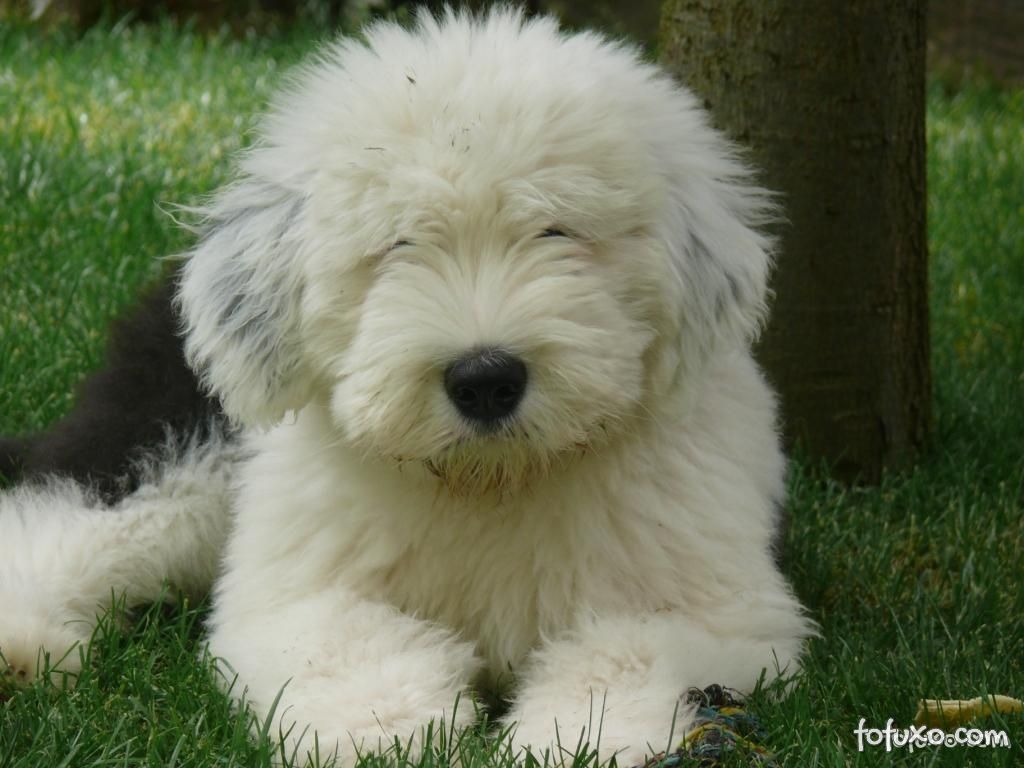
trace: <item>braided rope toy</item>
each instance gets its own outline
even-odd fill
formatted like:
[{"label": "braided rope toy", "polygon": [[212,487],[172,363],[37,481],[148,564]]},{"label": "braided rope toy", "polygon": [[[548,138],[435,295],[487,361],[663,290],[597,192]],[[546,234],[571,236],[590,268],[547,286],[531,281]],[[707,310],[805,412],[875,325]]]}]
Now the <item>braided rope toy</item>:
[{"label": "braided rope toy", "polygon": [[757,742],[763,741],[764,735],[757,717],[744,710],[739,699],[729,690],[715,684],[704,689],[690,688],[684,700],[689,704],[696,704],[695,718],[690,729],[684,736],[674,751],[659,753],[648,760],[641,768],[681,768],[685,766],[700,766],[706,768],[722,765],[725,759],[729,759],[729,765],[746,765],[759,768],[777,768],[778,764],[773,754]]}]

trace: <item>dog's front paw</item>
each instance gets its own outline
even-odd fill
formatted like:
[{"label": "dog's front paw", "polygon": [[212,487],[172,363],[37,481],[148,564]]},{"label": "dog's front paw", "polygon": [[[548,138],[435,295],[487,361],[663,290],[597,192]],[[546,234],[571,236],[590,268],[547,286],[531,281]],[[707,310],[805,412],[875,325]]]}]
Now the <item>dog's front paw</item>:
[{"label": "dog's front paw", "polygon": [[369,753],[401,755],[403,759],[415,763],[421,762],[424,751],[440,749],[444,740],[452,733],[458,734],[473,724],[476,718],[476,706],[468,696],[449,707],[391,720],[375,720],[346,734],[353,747],[350,760],[343,760],[342,764],[355,764],[357,755]]},{"label": "dog's front paw", "polygon": [[583,757],[596,753],[599,762],[604,763],[614,756],[619,766],[641,765],[651,756],[666,749],[673,729],[673,715],[688,719],[692,708],[686,707],[675,713],[670,705],[666,711],[653,712],[641,702],[622,702],[620,706],[613,705],[596,695],[594,702],[560,702],[557,708],[539,708],[533,712],[519,708],[508,715],[505,723],[512,729],[512,743],[515,752],[522,756],[528,751],[542,764],[554,766],[571,766],[577,756]]},{"label": "dog's front paw", "polygon": [[[367,754],[394,754],[399,751],[404,759],[418,763],[425,749],[439,748],[441,734],[457,733],[472,725],[476,717],[474,702],[467,696],[451,700],[448,706],[410,707],[398,690],[394,696],[376,694],[363,701],[348,701],[336,708],[330,717],[326,712],[301,711],[299,704],[283,715],[280,722],[283,730],[291,729],[291,752],[300,759],[316,753],[321,761],[334,759],[338,768],[349,768],[357,763],[360,757]],[[304,721],[311,727],[299,734],[299,729]],[[298,690],[292,700],[298,703],[302,694]]]},{"label": "dog's front paw", "polygon": [[[247,696],[259,719],[265,720],[272,709],[275,722],[271,732],[289,758],[300,764],[315,756],[324,764],[334,758],[337,768],[351,768],[362,754],[392,752],[397,742],[407,759],[417,761],[426,747],[438,745],[437,735],[461,731],[475,721],[477,709],[468,689],[468,675],[454,674],[431,678],[429,667],[404,664],[400,655],[387,660],[340,659],[333,655],[324,658],[308,653],[306,667],[293,676],[282,689],[277,676],[253,667],[237,671],[248,691]],[[248,661],[243,654],[235,654],[235,660]]]}]

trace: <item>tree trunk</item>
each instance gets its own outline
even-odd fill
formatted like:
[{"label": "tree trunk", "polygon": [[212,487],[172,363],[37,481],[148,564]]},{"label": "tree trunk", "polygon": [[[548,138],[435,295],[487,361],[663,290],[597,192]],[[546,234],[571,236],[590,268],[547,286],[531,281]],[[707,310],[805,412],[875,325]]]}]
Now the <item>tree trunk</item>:
[{"label": "tree trunk", "polygon": [[801,0],[779,3],[756,0],[667,0],[663,6],[660,45],[663,62],[705,100],[719,126],[749,148],[767,186],[780,192],[786,220],[777,230],[781,246],[773,283],[776,299],[757,354],[781,394],[787,438],[799,442],[812,457],[826,457],[841,478],[876,481],[884,468],[903,466],[925,442],[930,418],[930,380],[928,347],[924,105],[925,0]]}]

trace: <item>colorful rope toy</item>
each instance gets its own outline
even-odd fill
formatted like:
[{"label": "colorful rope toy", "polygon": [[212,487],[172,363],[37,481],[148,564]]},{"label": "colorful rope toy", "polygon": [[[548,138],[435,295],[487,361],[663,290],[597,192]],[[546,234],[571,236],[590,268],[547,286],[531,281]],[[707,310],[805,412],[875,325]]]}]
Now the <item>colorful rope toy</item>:
[{"label": "colorful rope toy", "polygon": [[773,754],[758,743],[764,736],[758,719],[743,709],[740,699],[729,690],[716,684],[703,689],[691,688],[685,698],[685,703],[697,705],[692,725],[675,750],[669,753],[660,753],[647,761],[641,768],[685,768],[690,765],[711,768],[722,765],[728,754],[728,765],[746,765],[759,768],[777,768],[778,764]]}]

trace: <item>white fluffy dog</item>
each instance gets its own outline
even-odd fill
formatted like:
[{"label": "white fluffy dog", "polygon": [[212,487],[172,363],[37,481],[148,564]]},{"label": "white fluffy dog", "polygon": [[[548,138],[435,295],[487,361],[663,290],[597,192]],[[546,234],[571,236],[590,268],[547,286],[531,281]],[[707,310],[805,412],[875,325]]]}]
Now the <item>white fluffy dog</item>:
[{"label": "white fluffy dog", "polygon": [[[190,361],[233,418],[247,427],[242,448],[220,443],[186,447],[177,462],[111,511],[88,509],[69,484],[8,493],[0,513],[0,651],[29,658],[75,639],[65,618],[90,618],[113,588],[129,591],[129,603],[154,598],[164,577],[201,591],[223,556],[210,623],[210,650],[229,664],[259,716],[276,706],[277,719],[301,750],[318,744],[350,765],[356,751],[415,736],[433,719],[461,726],[473,721],[472,690],[496,689],[509,697],[515,743],[540,753],[576,743],[584,730],[602,757],[633,765],[685,728],[690,711],[679,702],[686,689],[717,683],[748,691],[764,673],[795,672],[803,641],[813,630],[772,559],[784,482],[774,400],[748,350],[764,314],[770,243],[760,231],[771,205],[691,95],[622,45],[501,10],[482,17],[421,18],[411,31],[386,23],[328,49],[289,84],[262,123],[261,140],[241,159],[239,178],[205,206],[203,236],[184,264],[178,297]],[[14,583],[27,584],[17,608],[10,594]]]}]

